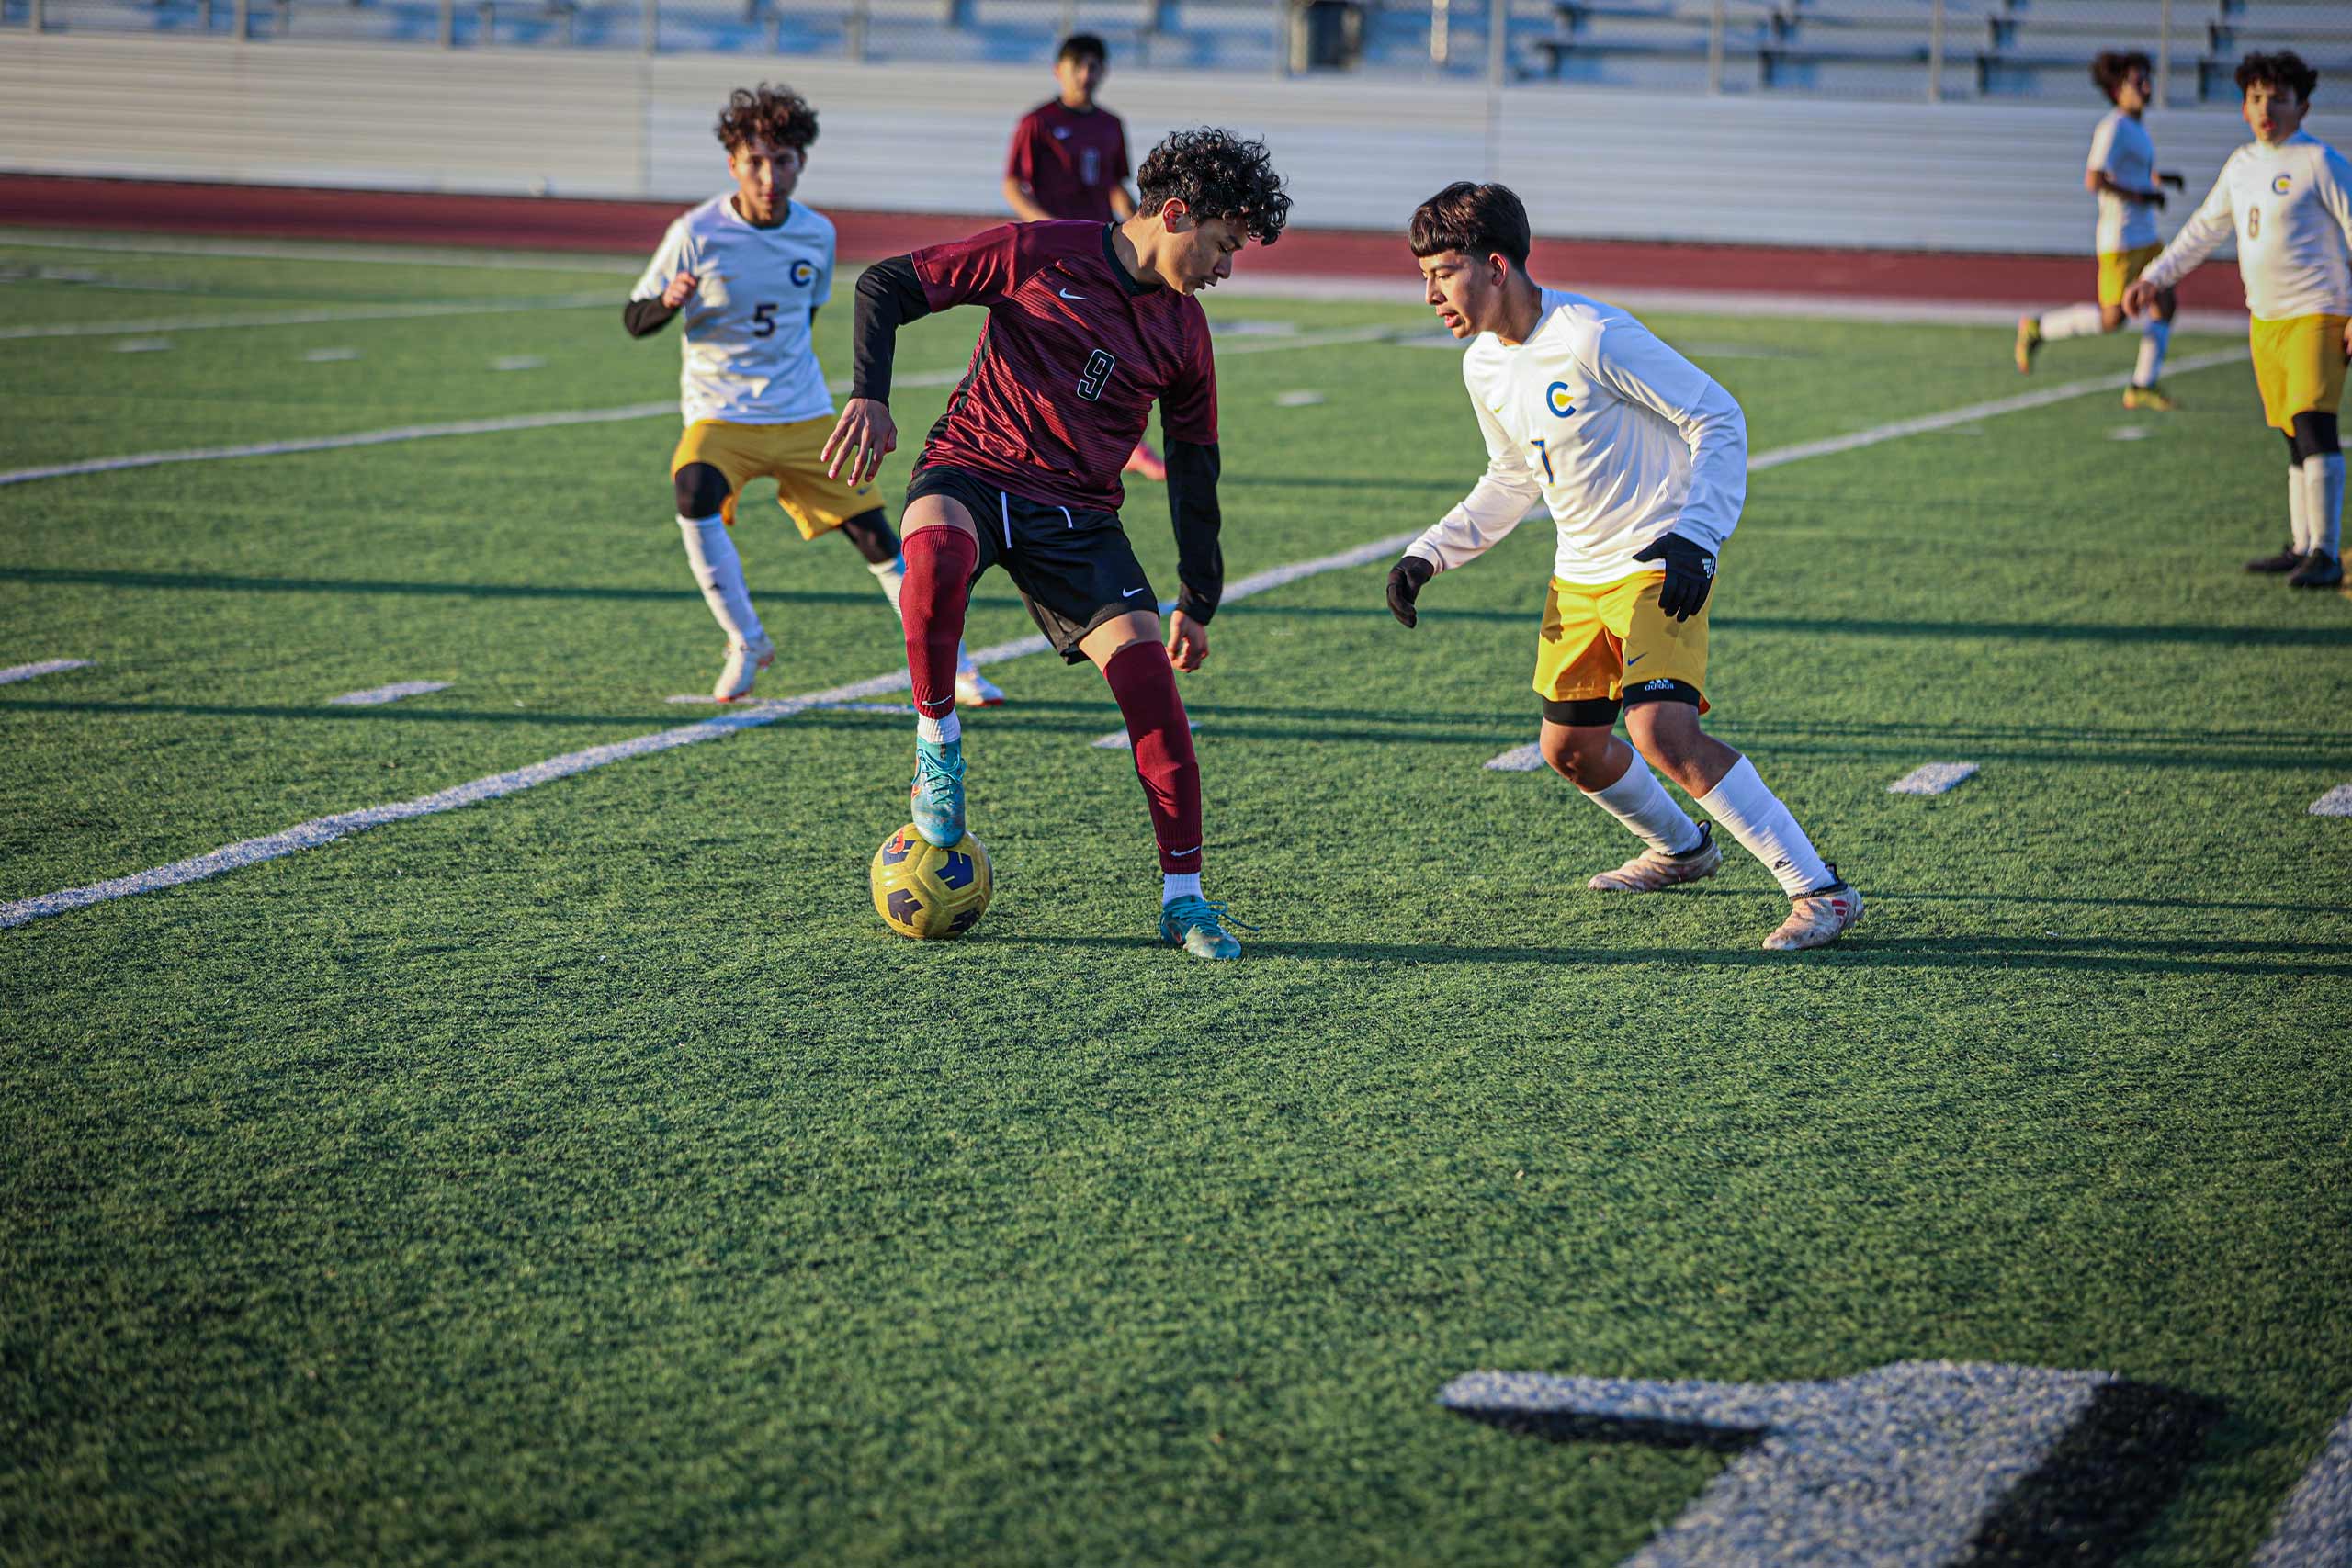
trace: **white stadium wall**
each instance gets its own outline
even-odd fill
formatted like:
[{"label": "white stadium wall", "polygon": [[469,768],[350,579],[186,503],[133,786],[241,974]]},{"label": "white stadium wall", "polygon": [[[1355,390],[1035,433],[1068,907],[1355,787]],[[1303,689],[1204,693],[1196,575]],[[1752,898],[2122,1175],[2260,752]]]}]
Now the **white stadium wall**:
[{"label": "white stadium wall", "polygon": [[[820,209],[989,213],[999,209],[1002,149],[1012,120],[1050,87],[1043,70],[859,64],[767,55],[637,55],[555,50],[468,50],[9,34],[0,43],[0,167],[23,172],[684,200],[708,194],[724,181],[708,126],[728,88],[761,77],[790,81],[820,106],[824,129],[802,191]],[[1298,194],[1295,220],[1309,227],[1389,229],[1448,179],[1499,177],[1521,193],[1540,232],[1555,236],[2075,254],[2088,249],[2090,209],[2078,175],[2097,108],[1684,96],[1531,85],[1503,89],[1335,76],[1287,80],[1134,70],[1114,75],[1106,99],[1126,118],[1136,152],[1177,124],[1216,123],[1265,137]],[[2245,130],[2233,114],[2202,109],[2150,115],[2164,165],[2187,173],[2191,189],[2165,216],[2177,223]]]}]

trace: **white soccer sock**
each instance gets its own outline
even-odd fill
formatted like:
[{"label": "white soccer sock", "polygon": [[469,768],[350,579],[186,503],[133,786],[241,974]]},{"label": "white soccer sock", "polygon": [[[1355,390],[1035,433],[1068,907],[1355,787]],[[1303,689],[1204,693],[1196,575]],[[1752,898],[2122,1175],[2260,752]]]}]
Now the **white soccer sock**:
[{"label": "white soccer sock", "polygon": [[1763,784],[1751,761],[1743,756],[1710,793],[1697,800],[1701,809],[1727,829],[1739,844],[1764,863],[1788,896],[1794,899],[1833,881],[1828,870],[1784,804]]},{"label": "white soccer sock", "polygon": [[2099,334],[2104,329],[2102,310],[2098,304],[2086,303],[2058,309],[2042,314],[2039,319],[2040,331],[2043,341],[2053,342],[2076,337]]},{"label": "white soccer sock", "polygon": [[1201,874],[1167,874],[1163,873],[1163,907],[1183,897],[1202,897]]},{"label": "white soccer sock", "polygon": [[1642,758],[1636,754],[1619,781],[1599,791],[1582,791],[1585,796],[1621,822],[1648,847],[1665,854],[1681,854],[1696,847],[1702,832],[1697,823],[1670,798]]},{"label": "white soccer sock", "polygon": [[2339,451],[2308,457],[2301,467],[2305,483],[2305,525],[2310,549],[2341,558],[2341,526],[2346,474],[2345,458]]},{"label": "white soccer sock", "polygon": [[936,718],[919,714],[917,727],[919,739],[939,744],[954,743],[960,740],[961,730],[959,716],[952,711],[942,717]]},{"label": "white soccer sock", "polygon": [[2308,553],[2311,548],[2308,498],[2304,466],[2299,464],[2289,467],[2289,494],[2290,519],[2290,536],[2292,550],[2299,555]]},{"label": "white soccer sock", "polygon": [[678,521],[693,571],[714,617],[734,644],[752,645],[764,639],[765,632],[750,599],[738,556],[721,515],[695,520],[680,514]]},{"label": "white soccer sock", "polygon": [[[890,604],[894,615],[903,618],[900,601],[905,577],[903,555],[883,563],[869,563],[869,570],[876,578]],[[956,670],[959,674],[976,671],[978,667],[969,655],[965,644],[958,640]]]},{"label": "white soccer sock", "polygon": [[2155,386],[2168,345],[2171,328],[2170,322],[2152,318],[2142,326],[2143,336],[2132,385],[2145,388]]}]

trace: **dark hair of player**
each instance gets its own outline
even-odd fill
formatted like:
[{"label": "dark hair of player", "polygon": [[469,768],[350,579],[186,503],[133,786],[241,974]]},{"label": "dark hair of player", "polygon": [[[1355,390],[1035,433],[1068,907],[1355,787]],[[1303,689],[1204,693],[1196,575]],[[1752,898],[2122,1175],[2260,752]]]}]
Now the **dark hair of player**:
[{"label": "dark hair of player", "polygon": [[1204,128],[1171,133],[1150,151],[1137,173],[1141,214],[1158,214],[1169,200],[1182,200],[1194,220],[1224,220],[1237,224],[1265,246],[1275,243],[1285,225],[1292,202],[1262,141],[1241,140],[1224,130]]},{"label": "dark hair of player", "polygon": [[2292,94],[2300,102],[2308,103],[2319,79],[2319,73],[2290,50],[2269,53],[2256,52],[2244,56],[2235,69],[2234,81],[2241,93],[2257,84],[2270,86],[2278,95]]},{"label": "dark hair of player", "polygon": [[1523,273],[1532,245],[1532,229],[1524,206],[1511,190],[1501,185],[1458,181],[1447,186],[1416,209],[1408,230],[1410,247],[1418,258],[1452,251],[1477,258],[1500,253]]},{"label": "dark hair of player", "polygon": [[2121,85],[2134,70],[2153,73],[2153,62],[2146,53],[2137,51],[2111,51],[2099,52],[2091,63],[2090,78],[2112,102],[2116,100]]},{"label": "dark hair of player", "polygon": [[1060,41],[1055,59],[1057,64],[1066,60],[1091,59],[1098,64],[1107,64],[1107,49],[1102,38],[1090,33],[1073,33]]},{"label": "dark hair of player", "polygon": [[818,137],[817,113],[806,100],[788,88],[763,83],[755,89],[734,89],[715,127],[715,137],[730,154],[757,139],[777,147],[805,151]]}]

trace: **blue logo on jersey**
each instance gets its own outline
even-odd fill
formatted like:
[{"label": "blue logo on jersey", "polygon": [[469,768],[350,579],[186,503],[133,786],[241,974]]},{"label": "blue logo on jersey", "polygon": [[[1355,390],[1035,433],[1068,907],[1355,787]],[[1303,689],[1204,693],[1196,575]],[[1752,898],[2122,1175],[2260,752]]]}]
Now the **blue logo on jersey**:
[{"label": "blue logo on jersey", "polygon": [[2289,194],[2291,186],[2291,176],[2282,173],[2275,177],[2270,187],[2274,194],[2282,195]]},{"label": "blue logo on jersey", "polygon": [[816,270],[812,262],[806,259],[800,259],[793,262],[789,270],[790,280],[794,285],[805,287],[812,282]]},{"label": "blue logo on jersey", "polygon": [[1565,418],[1574,412],[1567,383],[1563,382],[1553,382],[1547,389],[1547,399],[1552,413],[1556,417]]}]

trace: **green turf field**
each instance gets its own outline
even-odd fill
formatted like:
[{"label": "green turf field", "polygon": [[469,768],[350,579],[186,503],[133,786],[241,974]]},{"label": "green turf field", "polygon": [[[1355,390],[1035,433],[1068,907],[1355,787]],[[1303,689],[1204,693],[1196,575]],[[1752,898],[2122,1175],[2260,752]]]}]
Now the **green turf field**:
[{"label": "green turf field", "polygon": [[[864,866],[904,814],[910,725],[893,714],[820,710],[217,876],[0,931],[0,1562],[1619,1562],[1733,1462],[1702,1448],[1531,1439],[1441,1411],[1439,1388],[1476,1369],[1770,1382],[1939,1359],[2111,1371],[2211,1411],[2178,1486],[2080,1562],[2244,1563],[2352,1398],[2352,821],[2307,809],[2352,773],[2352,600],[2240,572],[2284,536],[2281,448],[2238,362],[2172,378],[2184,412],[2125,414],[2110,391],[1759,471],[1713,602],[1713,729],[1747,750],[1871,906],[1843,944],[1793,958],[1758,950],[1784,906],[1744,853],[1702,888],[1645,900],[1582,891],[1630,842],[1556,777],[1480,766],[1535,733],[1529,676],[1551,531],[1539,522],[1426,592],[1416,633],[1387,616],[1382,562],[1316,575],[1228,606],[1186,692],[1205,773],[1210,890],[1258,928],[1239,965],[1197,964],[1154,944],[1157,875],[1140,795],[1101,679],[1035,655],[993,668],[1010,705],[968,718],[974,827],[995,856],[996,903],[966,942],[910,944],[874,917]],[[95,666],[0,687],[0,902],[35,897],[697,719],[722,647],[683,564],[665,474],[675,414],[0,485],[0,666],[78,658]],[[0,235],[0,331],[98,323],[96,334],[0,338],[0,468],[675,400],[678,341],[623,334],[629,262],[480,268],[27,247]],[[1419,529],[1461,496],[1484,459],[1452,355],[1419,310],[1216,297],[1223,406],[1227,563],[1233,578]],[[1757,454],[2128,368],[2132,342],[2061,345],[2022,383],[1994,330],[1655,316],[1744,401]],[[762,694],[814,693],[901,666],[888,608],[845,542],[801,544],[761,489],[736,534],[781,652]],[[901,378],[960,367],[980,318],[960,311],[909,332]],[[1127,523],[1162,595],[1176,586],[1161,492],[1135,486]],[[974,648],[1031,629],[1001,574],[975,596]],[[1947,796],[1891,795],[1890,781],[1937,760],[1983,768]],[[335,694],[419,679],[448,689],[379,708],[329,706]],[[195,331],[168,323],[303,312],[377,317]],[[848,290],[819,324],[828,367],[847,371]],[[894,400],[902,430],[924,429],[946,397],[935,384]],[[2237,346],[2183,333],[2177,360]]]}]

